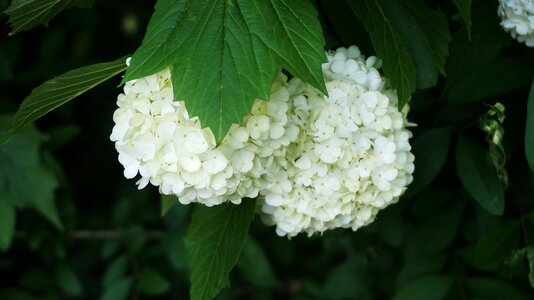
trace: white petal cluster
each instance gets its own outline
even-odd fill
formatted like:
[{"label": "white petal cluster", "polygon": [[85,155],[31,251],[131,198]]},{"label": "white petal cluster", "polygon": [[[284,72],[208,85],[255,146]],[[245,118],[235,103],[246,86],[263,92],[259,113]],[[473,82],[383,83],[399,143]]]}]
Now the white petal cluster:
[{"label": "white petal cluster", "polygon": [[274,84],[269,102],[256,100],[251,115],[246,118],[242,126],[234,125],[218,147],[210,129],[202,129],[198,118],[189,116],[184,103],[180,101],[173,101],[173,92],[169,68],[158,73],[139,79],[127,82],[124,87],[124,93],[119,95],[117,103],[118,107],[113,116],[115,124],[110,139],[114,142],[119,155],[119,161],[124,167],[124,174],[126,178],[142,177],[136,182],[139,188],[143,188],[149,183],[158,187],[162,194],[178,196],[180,202],[184,204],[197,202],[210,206],[230,201],[238,205],[244,197],[256,197],[261,187],[265,185],[263,176],[272,161],[272,155],[283,155],[282,146],[286,146],[296,139],[298,127],[287,125],[287,116],[289,93],[286,87],[288,78],[281,73]]},{"label": "white petal cluster", "polygon": [[501,26],[520,42],[524,42],[528,47],[534,47],[534,0],[499,0],[498,13],[502,20],[501,22]]},{"label": "white petal cluster", "polygon": [[267,177],[271,177],[271,185],[259,192],[262,218],[268,224],[276,225],[276,232],[280,235],[294,236],[301,232],[312,234],[339,227],[357,229],[373,221],[379,210],[397,201],[412,179],[414,157],[409,142],[412,133],[405,129],[407,108],[402,114],[398,109],[395,91],[388,88],[388,84],[380,75],[377,69],[381,62],[375,57],[364,58],[357,47],[346,48],[341,48],[328,55],[328,62],[322,66],[329,97],[324,96],[314,88],[294,77],[289,83],[290,99],[288,115],[289,124],[298,126],[298,137],[288,147],[284,156],[274,156],[274,162],[268,169]]},{"label": "white petal cluster", "polygon": [[197,202],[210,206],[229,201],[238,205],[245,198],[258,198],[258,210],[266,224],[276,225],[278,235],[294,236],[301,232],[312,234],[339,227],[356,229],[373,221],[379,210],[397,201],[412,179],[414,157],[409,142],[412,133],[405,129],[407,108],[402,113],[398,111],[396,94],[378,72],[381,62],[375,57],[364,58],[356,46],[328,53],[328,63],[322,65],[328,96],[323,95],[311,86],[296,78],[289,80],[281,71],[273,85],[269,101],[256,100],[251,111],[240,125],[234,124],[220,145],[216,145],[212,130],[202,128],[198,118],[190,117],[183,102],[174,100],[169,68],[147,77],[127,82],[117,101],[119,107],[113,117],[115,124],[110,139],[114,141],[126,178],[140,177],[138,187],[143,189],[148,183],[159,187],[161,194],[174,194],[182,204]]}]

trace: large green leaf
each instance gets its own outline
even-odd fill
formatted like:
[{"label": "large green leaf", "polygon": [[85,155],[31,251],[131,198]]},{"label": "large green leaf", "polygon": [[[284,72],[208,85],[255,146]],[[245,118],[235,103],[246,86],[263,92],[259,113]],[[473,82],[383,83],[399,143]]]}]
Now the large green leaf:
[{"label": "large green leaf", "polygon": [[6,251],[10,247],[15,227],[16,219],[16,214],[15,209],[11,203],[4,196],[0,194],[0,250]]},{"label": "large green leaf", "polygon": [[457,7],[462,18],[464,22],[466,28],[469,34],[470,34],[471,24],[471,12],[472,0],[453,0],[453,1]]},{"label": "large green leaf", "polygon": [[424,34],[431,48],[434,58],[435,63],[442,74],[445,74],[445,64],[449,51],[449,44],[452,40],[448,22],[446,16],[441,10],[437,9],[436,10],[430,9],[426,6],[423,0],[401,0],[402,5],[408,10],[421,30]]},{"label": "large green leaf", "polygon": [[495,215],[501,215],[504,210],[504,192],[502,184],[498,178],[495,171],[489,163],[487,157],[487,151],[477,142],[465,136],[460,136],[457,144],[456,153],[456,164],[459,177],[463,185],[472,197],[489,213]]},{"label": "large green leaf", "polygon": [[[44,139],[34,126],[28,126],[22,130],[20,134],[16,136],[8,142],[0,146],[0,191],[1,201],[11,201],[11,204],[16,207],[31,207],[37,210],[52,222],[56,227],[61,229],[62,225],[55,204],[55,190],[58,186],[58,181],[53,172],[45,164],[41,156],[40,147]],[[9,117],[3,115],[0,119],[0,130],[9,127]]]},{"label": "large green leaf", "polygon": [[229,285],[229,274],[236,263],[246,238],[250,222],[253,218],[255,206],[255,199],[244,199],[240,205],[226,204],[210,207],[199,205],[195,207],[185,240],[191,281],[190,295],[192,300],[206,300],[213,299],[219,290]]},{"label": "large green leaf", "polygon": [[430,275],[415,280],[407,284],[398,291],[392,300],[440,300],[444,298],[451,287],[453,282],[453,278],[447,276],[437,275]]},{"label": "large green leaf", "polygon": [[126,69],[125,57],[111,62],[102,63],[81,67],[67,72],[45,82],[41,85],[33,90],[28,97],[24,99],[14,117],[11,130],[0,137],[0,144],[6,141],[21,128],[27,124],[41,117],[76,97],[93,88],[99,84],[122,72]]},{"label": "large green leaf", "polygon": [[413,176],[415,181],[410,185],[405,197],[410,197],[418,193],[431,183],[443,167],[446,161],[449,152],[450,142],[450,128],[438,128],[426,131],[416,139],[413,145],[413,152],[416,159],[415,163],[416,167]]},{"label": "large green leaf", "polygon": [[363,23],[370,35],[374,47],[378,55],[384,62],[383,68],[385,74],[391,81],[393,87],[398,91],[400,107],[404,106],[408,101],[415,89],[417,80],[416,68],[409,53],[406,43],[393,27],[390,20],[387,17],[382,6],[381,1],[369,0],[351,0],[349,3],[354,12]]},{"label": "large green leaf", "polygon": [[527,102],[527,119],[526,123],[525,144],[525,148],[527,160],[531,169],[534,173],[534,79],[532,82],[530,91]]},{"label": "large green leaf", "polygon": [[399,1],[378,0],[386,17],[391,23],[394,29],[404,41],[417,70],[417,88],[422,89],[429,88],[435,86],[437,82],[438,72],[432,48],[423,31],[418,25],[417,21],[403,5]]},{"label": "large green leaf", "polygon": [[232,123],[241,123],[243,118],[250,110],[256,98],[267,99],[278,68],[282,67],[298,77],[326,93],[320,65],[327,60],[323,49],[324,41],[320,25],[314,8],[308,0],[225,0],[203,1],[181,0],[159,0],[156,5],[155,12],[149,24],[142,44],[133,56],[132,63],[125,76],[125,81],[149,75],[172,65],[172,79],[175,99],[184,100],[191,115],[199,117],[203,126],[211,128],[218,142],[223,138]]},{"label": "large green leaf", "polygon": [[448,101],[458,103],[466,103],[479,101],[506,93],[514,90],[530,83],[534,74],[534,70],[528,61],[512,58],[506,58],[497,60],[477,68],[471,72],[466,74],[460,79],[450,86],[445,96]]},{"label": "large green leaf", "polygon": [[519,224],[516,220],[512,222],[507,222],[492,229],[483,234],[476,244],[474,251],[474,258],[477,263],[482,265],[494,262],[500,259],[510,252],[513,248],[517,247],[520,239],[520,229]]},{"label": "large green leaf", "polygon": [[447,60],[446,70],[447,78],[445,86],[445,90],[449,87],[456,81],[462,78],[480,66],[488,64],[496,58],[509,39],[507,33],[503,31],[499,24],[500,20],[497,14],[495,4],[491,1],[480,1],[475,7],[472,18],[471,38],[466,28],[462,26],[453,36],[453,40],[450,46],[450,54]]},{"label": "large green leaf", "polygon": [[91,5],[93,1],[91,0],[13,0],[10,6],[3,12],[9,16],[9,22],[12,27],[12,34],[30,29],[41,24],[47,25],[49,21],[62,11],[67,8],[76,6],[81,7],[86,7]]}]

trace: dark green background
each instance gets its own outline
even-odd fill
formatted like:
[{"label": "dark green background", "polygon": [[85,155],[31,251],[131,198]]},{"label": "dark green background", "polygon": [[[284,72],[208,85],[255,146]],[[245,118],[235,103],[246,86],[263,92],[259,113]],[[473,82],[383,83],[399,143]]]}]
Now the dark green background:
[{"label": "dark green background", "polygon": [[[533,50],[513,40],[498,27],[497,1],[474,1],[470,42],[454,5],[449,1],[427,1],[430,7],[440,7],[447,16],[453,38],[446,69],[448,77],[440,76],[437,87],[417,91],[411,102],[410,121],[417,123],[412,144],[416,153],[428,153],[429,143],[416,142],[422,134],[441,128],[450,131],[450,145],[437,145],[447,154],[445,163],[435,180],[421,191],[409,191],[409,196],[380,213],[374,223],[354,233],[348,230],[338,230],[309,238],[303,235],[290,240],[276,236],[273,230],[256,219],[237,267],[231,275],[231,287],[221,292],[220,299],[389,299],[396,295],[401,299],[530,299],[534,296],[529,283],[529,264],[516,250],[530,246],[534,238],[534,180],[525,159],[524,142],[527,97],[532,76],[518,79],[513,71],[501,75],[494,62],[512,58],[533,69]],[[0,253],[0,299],[143,299],[152,297],[162,299],[187,299],[189,287],[182,240],[189,220],[190,206],[174,206],[164,218],[160,218],[161,202],[156,189],[150,186],[138,192],[133,180],[125,180],[112,142],[108,139],[113,123],[112,119],[120,78],[116,77],[39,120],[37,126],[45,138],[40,151],[61,184],[56,193],[56,203],[65,228],[62,233],[33,209],[18,209],[15,237],[10,250]],[[97,62],[113,60],[135,50],[140,43],[155,1],[102,1],[95,2],[93,9],[68,9],[50,22],[48,28],[41,26],[8,38],[7,16],[1,16],[0,43],[0,114],[12,114],[32,89],[48,79],[73,68]],[[506,190],[504,215],[497,217],[486,213],[463,188],[457,175],[455,150],[459,135],[469,136],[487,150],[488,146],[477,120],[496,100],[506,105],[504,144],[511,186]],[[356,44],[368,55],[375,53],[366,32],[344,1],[325,1],[317,2],[329,49]],[[476,54],[466,63],[459,58],[467,47]],[[471,95],[485,90],[482,98],[472,102]],[[419,165],[416,160],[417,167],[423,174],[431,165]],[[494,49],[494,55],[477,55],[489,49]],[[454,84],[467,78],[476,78],[463,85]],[[3,176],[9,176],[12,170],[0,169]],[[9,1],[2,0],[0,8],[5,10]],[[128,30],[125,24],[128,20],[136,26]],[[28,185],[29,193],[39,189]]]}]

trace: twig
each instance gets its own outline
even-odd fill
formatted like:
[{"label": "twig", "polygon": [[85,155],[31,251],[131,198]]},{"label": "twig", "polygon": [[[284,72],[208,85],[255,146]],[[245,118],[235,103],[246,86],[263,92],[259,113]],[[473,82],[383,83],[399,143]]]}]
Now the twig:
[{"label": "twig", "polygon": [[[76,240],[116,240],[121,239],[127,236],[127,232],[119,230],[113,229],[108,230],[75,230],[64,233],[70,238]],[[144,236],[148,239],[157,240],[164,238],[164,231],[158,230],[148,230],[143,232]],[[18,231],[14,233],[14,238],[19,239],[26,239],[31,235],[26,231]]]}]

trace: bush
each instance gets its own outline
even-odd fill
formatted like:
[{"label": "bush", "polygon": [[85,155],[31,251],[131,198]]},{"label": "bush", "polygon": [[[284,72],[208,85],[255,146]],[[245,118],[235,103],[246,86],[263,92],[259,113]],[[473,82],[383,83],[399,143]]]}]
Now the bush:
[{"label": "bush", "polygon": [[[534,282],[534,154],[534,58],[532,48],[534,30],[522,14],[533,14],[529,0],[505,1],[366,0],[328,1],[317,0],[225,1],[158,0],[154,12],[146,1],[80,1],[2,0],[0,9],[4,10],[0,57],[0,252],[0,299],[231,299],[531,299]],[[344,187],[345,167],[334,166],[349,149],[357,154],[347,164],[359,166],[379,143],[376,135],[364,151],[362,143],[333,130],[329,137],[341,138],[335,149],[309,156],[302,148],[326,146],[317,137],[321,128],[305,123],[327,110],[322,93],[341,108],[338,117],[351,108],[333,100],[347,85],[362,92],[349,101],[383,101],[392,117],[402,121],[402,130],[412,131],[411,152],[415,157],[415,170],[410,169],[410,159],[386,172],[392,178],[380,183],[377,178],[357,181],[373,188],[372,201],[362,200],[365,187]],[[132,119],[119,120],[116,104],[117,86],[123,83],[127,103],[167,89],[165,99],[185,101],[172,107],[177,124],[201,136],[191,141],[173,136],[172,147],[192,147],[205,163],[204,153],[220,153],[210,177],[190,164],[166,173],[173,178],[144,174],[148,159],[116,157],[147,150],[134,143],[121,148],[120,141],[129,134],[112,132],[114,124],[135,131]],[[324,168],[328,175],[314,177],[309,184],[298,183],[299,159],[308,155],[316,169]],[[318,206],[319,197],[311,192],[314,202],[292,191],[318,191],[323,178],[340,180],[327,182],[336,191],[322,196],[321,206],[293,211],[291,205]],[[182,178],[195,175],[213,182],[232,165],[234,173],[224,178],[225,185],[208,191]],[[154,88],[142,80],[169,67],[170,73]],[[395,149],[401,147],[393,129],[376,128],[372,131],[389,139]],[[237,146],[237,125],[243,123],[247,146]],[[246,154],[258,169],[237,172],[236,164],[245,165]],[[309,99],[309,110],[298,111],[297,97]],[[371,125],[359,120],[354,130],[370,130]],[[141,172],[140,189],[129,179]],[[389,161],[381,149],[372,159]],[[390,187],[402,174],[405,183]],[[182,117],[186,105],[190,117]],[[321,99],[312,109],[312,99]]]}]

